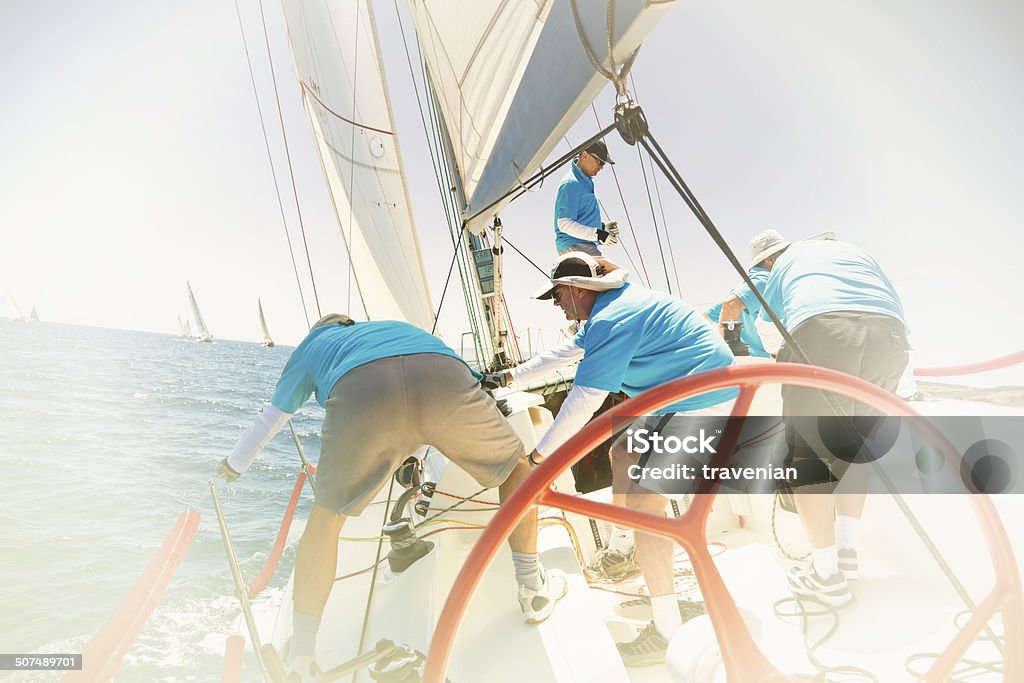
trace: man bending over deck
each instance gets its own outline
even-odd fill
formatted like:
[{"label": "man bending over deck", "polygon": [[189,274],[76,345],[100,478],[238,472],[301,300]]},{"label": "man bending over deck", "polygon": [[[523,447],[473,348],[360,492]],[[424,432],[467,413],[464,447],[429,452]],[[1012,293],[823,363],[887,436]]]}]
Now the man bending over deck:
[{"label": "man bending over deck", "polygon": [[[727,346],[700,314],[680,299],[626,282],[626,273],[610,262],[579,252],[567,252],[556,261],[549,285],[534,298],[552,299],[570,321],[586,321],[571,341],[544,353],[504,374],[485,376],[484,383],[503,386],[511,382],[524,383],[581,359],[572,389],[554,421],[528,458],[535,465],[578,431],[600,407],[609,393],[623,391],[630,397],[680,377],[731,365],[734,359]],[[683,624],[673,585],[673,541],[660,536],[636,532],[636,557],[652,597],[653,621],[633,641],[618,644],[623,661],[631,667],[663,662],[670,639]],[[614,503],[656,515],[664,515],[667,499],[639,486],[628,478],[628,466],[638,464],[638,454],[628,452],[625,432],[612,444],[611,455],[615,495]],[[674,414],[722,414],[737,392],[727,388],[690,398],[662,409],[658,415],[638,418],[632,427],[661,431]]]},{"label": "man bending over deck", "polygon": [[[230,482],[246,470],[262,449],[312,394],[326,410],[316,481],[315,502],[297,550],[295,566],[293,635],[287,654],[291,672],[304,682],[316,674],[315,649],[321,616],[333,584],[337,566],[337,539],[346,517],[360,515],[400,464],[423,445],[433,446],[486,487],[498,487],[502,501],[529,475],[523,444],[465,362],[441,340],[407,323],[394,321],[354,322],[345,315],[333,314],[320,319],[292,353],[282,373],[269,404],[265,405],[231,452],[218,466],[218,474]],[[536,509],[528,514],[509,537],[519,589],[519,602],[528,623],[546,620],[568,587],[560,570],[546,570],[538,562]]]},{"label": "man bending over deck", "polygon": [[[789,244],[776,233],[758,235],[766,254],[770,274],[762,294],[812,364],[857,376],[890,391],[894,391],[907,364],[909,348],[903,307],[895,288],[874,259],[862,249],[849,243],[827,239],[812,239]],[[810,445],[802,428],[818,421],[785,420],[790,463],[802,470],[800,479],[827,482],[795,494],[794,501],[811,546],[812,562],[809,567],[791,569],[787,578],[792,593],[810,597],[836,607],[852,601],[848,580],[858,577],[856,541],[865,499],[863,475],[849,467],[851,456],[836,457],[840,447],[855,455],[863,440],[847,433],[846,425],[832,418],[831,448]],[[862,403],[840,395],[797,386],[782,385],[783,416],[834,416],[837,408],[847,416],[878,416],[879,412]],[[832,490],[845,473],[849,476],[853,492],[833,495],[815,495]],[[779,362],[804,362],[784,344],[776,357]]]}]

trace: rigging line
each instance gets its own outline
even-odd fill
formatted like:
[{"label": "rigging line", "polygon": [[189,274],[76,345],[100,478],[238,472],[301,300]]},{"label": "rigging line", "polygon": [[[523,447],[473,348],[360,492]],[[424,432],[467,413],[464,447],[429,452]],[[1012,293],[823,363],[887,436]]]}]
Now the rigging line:
[{"label": "rigging line", "polygon": [[[620,241],[623,251],[630,265],[632,273],[636,273],[638,277],[645,286],[649,287],[649,282],[643,280],[643,274],[640,269],[638,269],[626,244],[625,241]],[[609,215],[603,203],[598,199],[601,210],[607,215]]]},{"label": "rigging line", "polygon": [[550,273],[541,268],[531,259],[527,256],[512,243],[503,235],[502,242],[509,246],[521,256],[531,265],[544,275],[544,277],[550,279]]},{"label": "rigging line", "polygon": [[315,280],[314,272],[311,263],[310,254],[297,192],[297,188],[283,116],[278,87],[263,5],[263,0],[259,0],[258,4],[260,11],[261,20],[274,91],[276,105],[282,137],[284,145],[293,195],[301,233],[314,296],[318,317],[322,317]]},{"label": "rigging line", "polygon": [[437,310],[434,315],[434,323],[431,331],[431,335],[435,333],[438,325],[439,317],[441,311],[444,303],[445,297],[456,261],[459,255],[460,248],[460,244],[456,243],[455,248],[446,279]]},{"label": "rigging line", "polygon": [[440,184],[440,174],[434,148],[430,143],[430,136],[417,81],[415,75],[402,19],[397,0],[394,0],[394,6],[402,40],[404,50],[420,118],[432,166],[441,199],[444,202],[444,194]]},{"label": "rigging line", "polygon": [[[651,279],[647,271],[645,263],[642,256],[642,251],[628,211],[620,183],[615,170],[614,165],[609,165],[612,172],[617,191],[625,214],[627,224],[633,237],[638,253],[638,257],[644,274],[644,278],[648,287],[650,286]],[[599,129],[601,126],[599,118],[597,114],[595,105],[591,102],[591,108]]]},{"label": "rigging line", "polygon": [[[652,159],[666,176],[730,263],[740,275],[744,283],[748,286],[796,356],[805,364],[812,364],[807,355],[795,340],[776,313],[766,301],[760,291],[755,287],[748,274],[711,220],[704,211],[653,136],[649,132],[639,140]],[[826,393],[825,396],[832,399],[830,407],[840,416],[843,412],[830,394]],[[661,156],[655,156],[651,149],[652,143]]]},{"label": "rigging line", "polygon": [[652,196],[651,194],[641,148],[637,147],[636,149],[643,177],[646,192],[652,216],[652,220],[660,255],[663,265],[667,290],[670,295],[673,293],[669,277],[668,266],[663,248]]},{"label": "rigging line", "polygon": [[675,258],[671,238],[671,232],[668,227],[668,223],[665,214],[664,207],[660,193],[660,187],[658,183],[658,175],[654,172],[652,166],[652,174],[662,220],[662,224],[665,228],[666,241],[668,245],[670,258],[673,264],[673,272],[677,287],[677,290],[681,296],[683,290],[680,283],[678,269],[678,263]]},{"label": "rigging line", "polygon": [[250,55],[248,47],[238,1],[235,1],[236,16],[238,20],[240,32],[259,118],[265,147],[275,189],[276,197],[294,274],[307,327],[311,326],[300,278],[285,214],[280,188],[269,143],[266,124],[259,98]]},{"label": "rigging line", "polygon": [[[665,212],[658,181],[658,174],[654,172],[653,163],[651,161],[652,169],[651,173],[660,211],[661,219],[665,234],[665,239],[667,244],[677,291],[680,297],[683,291],[680,282],[678,270],[678,263],[675,258],[671,238],[671,233]],[[637,88],[635,74],[630,71],[628,78],[632,85],[633,95],[636,101],[639,102],[639,96]],[[643,162],[641,157],[641,165],[643,169]]]},{"label": "rigging line", "polygon": [[[357,1],[355,8],[354,58],[352,76],[352,119],[356,119],[356,105],[358,89],[358,64],[360,51],[359,47],[360,15],[360,5]],[[355,150],[354,145],[355,127],[351,127],[350,132],[350,144],[349,148],[351,157],[349,171],[350,175],[348,193],[349,200],[348,233],[347,245],[350,245],[354,227],[353,222],[354,205],[353,196],[355,173]],[[354,264],[350,248],[348,262],[348,281],[347,285],[348,293],[347,308],[351,311],[351,299]],[[360,288],[360,298],[363,303],[364,310],[369,320],[369,314]],[[331,19],[333,24],[333,15]]]},{"label": "rigging line", "polygon": [[[375,590],[377,574],[380,565],[383,560],[381,555],[384,537],[382,533],[378,540],[375,558],[367,598],[357,652],[362,652],[365,644],[372,602]],[[388,490],[387,503],[384,507],[382,529],[388,522],[390,509],[392,502],[392,495],[396,477],[390,477],[390,484]],[[358,674],[358,670],[352,673],[352,683],[356,681]]]}]

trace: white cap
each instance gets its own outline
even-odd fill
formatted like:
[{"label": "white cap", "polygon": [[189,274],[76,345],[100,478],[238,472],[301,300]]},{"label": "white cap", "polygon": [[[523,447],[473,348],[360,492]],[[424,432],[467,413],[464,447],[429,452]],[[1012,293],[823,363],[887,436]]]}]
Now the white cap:
[{"label": "white cap", "polygon": [[752,268],[765,259],[788,247],[791,243],[783,238],[779,232],[770,228],[754,237],[750,244],[751,258],[748,268]]}]

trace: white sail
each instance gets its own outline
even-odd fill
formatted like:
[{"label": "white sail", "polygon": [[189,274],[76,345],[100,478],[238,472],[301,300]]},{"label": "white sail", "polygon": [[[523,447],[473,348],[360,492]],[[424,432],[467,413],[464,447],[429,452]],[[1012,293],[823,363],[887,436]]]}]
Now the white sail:
[{"label": "white sail", "polygon": [[265,347],[272,347],[275,345],[270,335],[266,322],[263,310],[261,300],[258,299],[258,316],[261,333],[263,338],[261,344]]},{"label": "white sail", "polygon": [[190,284],[187,281],[187,286],[191,313],[196,327],[196,337],[198,341],[205,342],[211,342],[213,338],[206,326],[191,288]]},{"label": "white sail", "polygon": [[18,306],[6,284],[4,284],[3,288],[11,310],[13,314],[12,320],[16,322],[22,322],[26,321],[26,318]]},{"label": "white sail", "polygon": [[177,319],[179,330],[179,336],[184,337],[190,337],[191,335],[188,320],[183,320],[179,313]]},{"label": "white sail", "polygon": [[283,3],[295,69],[303,87],[305,105],[348,253],[362,306],[370,319],[399,319],[429,330],[433,329],[433,312],[413,221],[377,44],[372,10],[365,2],[350,0],[309,0]]},{"label": "white sail", "polygon": [[29,318],[30,321],[39,321],[39,317],[35,306],[33,306],[30,313]]},{"label": "white sail", "polygon": [[440,107],[462,184],[464,218],[473,232],[480,232],[507,201],[491,206],[535,172],[608,81],[593,66],[584,48],[573,10],[575,4],[586,40],[603,68],[621,64],[632,54],[674,0],[619,0],[613,4],[612,60],[608,60],[607,3],[590,0],[561,1],[541,0],[468,0],[441,2],[409,0],[418,36]]}]

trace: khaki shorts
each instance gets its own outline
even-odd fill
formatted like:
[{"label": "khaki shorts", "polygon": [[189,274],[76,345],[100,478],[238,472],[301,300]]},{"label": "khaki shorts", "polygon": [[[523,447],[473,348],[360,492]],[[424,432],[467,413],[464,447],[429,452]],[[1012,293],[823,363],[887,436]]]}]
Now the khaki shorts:
[{"label": "khaki shorts", "polygon": [[321,507],[350,517],[361,513],[400,464],[423,445],[433,446],[472,476],[481,486],[494,487],[504,482],[525,452],[523,444],[498,409],[494,400],[480,389],[479,383],[464,363],[448,355],[425,353],[381,359],[355,368],[339,378],[327,399],[320,458],[317,469],[315,502]]}]

